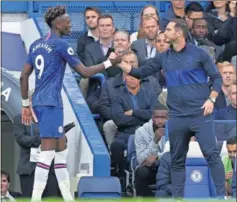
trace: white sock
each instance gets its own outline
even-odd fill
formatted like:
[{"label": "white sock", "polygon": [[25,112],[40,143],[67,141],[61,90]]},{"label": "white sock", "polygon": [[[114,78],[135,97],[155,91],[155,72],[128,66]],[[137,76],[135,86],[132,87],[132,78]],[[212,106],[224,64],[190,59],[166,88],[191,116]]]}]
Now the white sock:
[{"label": "white sock", "polygon": [[46,185],[48,177],[48,175],[52,160],[53,160],[55,155],[55,151],[53,150],[49,151],[41,151],[40,154],[38,162],[36,166],[35,172],[33,189],[32,196],[32,202],[41,201],[42,195]]},{"label": "white sock", "polygon": [[71,194],[70,189],[70,185],[69,174],[67,170],[67,166],[66,161],[67,161],[68,149],[66,149],[60,152],[56,152],[55,157],[54,164],[54,168],[58,183],[61,193],[63,197],[64,201],[72,201],[74,200]]}]

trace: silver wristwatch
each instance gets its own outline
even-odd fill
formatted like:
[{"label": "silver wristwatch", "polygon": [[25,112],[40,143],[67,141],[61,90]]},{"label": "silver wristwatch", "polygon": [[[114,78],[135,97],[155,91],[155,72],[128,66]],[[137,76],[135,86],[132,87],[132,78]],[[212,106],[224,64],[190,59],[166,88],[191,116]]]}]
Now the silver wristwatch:
[{"label": "silver wristwatch", "polygon": [[209,98],[209,99],[214,105],[216,101],[216,98],[210,97]]}]

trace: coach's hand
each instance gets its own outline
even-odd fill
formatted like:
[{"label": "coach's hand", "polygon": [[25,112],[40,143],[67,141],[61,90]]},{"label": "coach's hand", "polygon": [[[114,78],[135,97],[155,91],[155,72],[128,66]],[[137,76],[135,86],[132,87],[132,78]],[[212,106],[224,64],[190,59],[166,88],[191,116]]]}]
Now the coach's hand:
[{"label": "coach's hand", "polygon": [[32,116],[31,111],[29,107],[22,107],[22,124],[23,124],[27,126],[31,125],[32,121]]},{"label": "coach's hand", "polygon": [[214,103],[212,102],[208,99],[201,108],[205,110],[204,111],[203,115],[206,116],[212,113],[214,108]]},{"label": "coach's hand", "polygon": [[130,72],[132,68],[133,67],[129,64],[123,61],[117,65],[125,72],[127,73],[131,73]]}]

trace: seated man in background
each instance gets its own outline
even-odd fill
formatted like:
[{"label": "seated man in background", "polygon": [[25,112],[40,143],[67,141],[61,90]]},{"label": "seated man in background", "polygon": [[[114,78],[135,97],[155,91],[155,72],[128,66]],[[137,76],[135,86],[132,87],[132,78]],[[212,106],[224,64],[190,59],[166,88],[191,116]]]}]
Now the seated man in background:
[{"label": "seated man in background", "polygon": [[225,170],[225,177],[226,183],[225,181],[226,191],[226,196],[231,196],[231,186],[233,174],[233,172],[235,165],[236,157],[237,145],[237,141],[236,136],[230,136],[227,141],[226,145],[228,153],[228,156],[224,156],[223,155],[222,160]]},{"label": "seated man in background", "polygon": [[137,158],[138,163],[138,167],[135,172],[135,182],[136,192],[137,196],[153,196],[153,193],[149,189],[148,185],[157,183],[155,179],[157,171],[159,164],[159,160],[162,155],[164,151],[165,145],[165,122],[168,117],[168,110],[166,106],[160,104],[155,107],[152,115],[152,119],[136,130],[134,139]]},{"label": "seated man in background", "polygon": [[[153,111],[157,103],[157,99],[160,92],[160,87],[156,80],[152,77],[148,77],[140,80],[133,77],[124,72],[124,81],[120,79],[120,83],[116,84],[118,90],[115,91],[111,99],[112,118],[114,122],[118,129],[115,139],[112,143],[110,148],[112,156],[111,157],[112,164],[118,165],[118,176],[123,177],[125,176],[124,170],[126,165],[124,161],[124,151],[126,150],[127,146],[128,139],[130,134],[135,134],[135,130],[151,119]],[[127,52],[122,59],[125,62],[133,60],[137,63],[137,59],[136,55],[132,52]]]},{"label": "seated man in background", "polygon": [[13,192],[9,190],[11,180],[10,179],[10,175],[6,172],[2,170],[1,171],[1,201],[7,200],[6,201],[14,202],[16,201],[15,198],[23,196],[21,194],[17,192]]},{"label": "seated man in background", "polygon": [[[222,51],[221,47],[218,46],[213,42],[208,39],[208,35],[209,33],[208,28],[208,24],[206,19],[202,18],[200,19],[195,19],[192,26],[191,33],[195,40],[197,44],[197,46],[201,47],[205,46],[205,47],[213,50],[214,52],[214,58],[216,62],[217,60],[223,51]],[[207,51],[210,52],[211,52],[211,50]]]},{"label": "seated man in background", "polygon": [[234,83],[230,85],[228,89],[228,93],[230,101],[230,105],[222,109],[216,111],[215,114],[215,120],[236,120],[236,112],[237,104],[237,100],[236,95],[237,97],[236,91],[237,87],[236,84],[236,80]]},{"label": "seated man in background", "polygon": [[139,63],[140,66],[146,62],[148,60],[155,57],[156,53],[156,49],[155,44],[157,34],[159,30],[159,23],[155,17],[148,16],[143,18],[142,19],[141,23],[142,25],[142,29],[143,29],[145,34],[145,38],[142,38],[137,40],[132,43],[131,48],[137,55]]},{"label": "seated man in background", "polygon": [[216,100],[215,105],[215,109],[221,109],[226,107],[230,105],[231,103],[230,96],[230,89],[229,89],[231,85],[235,82],[236,78],[236,70],[234,66],[230,63],[228,62],[224,62],[220,64],[219,63],[220,68],[220,72],[222,77],[223,82],[221,90]]}]

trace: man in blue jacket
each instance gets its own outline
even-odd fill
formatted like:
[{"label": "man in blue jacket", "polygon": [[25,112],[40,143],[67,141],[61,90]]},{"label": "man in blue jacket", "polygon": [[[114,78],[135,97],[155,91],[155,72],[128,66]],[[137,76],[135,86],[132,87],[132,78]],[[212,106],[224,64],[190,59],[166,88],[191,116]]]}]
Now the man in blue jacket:
[{"label": "man in blue jacket", "polygon": [[[153,74],[163,69],[166,78],[168,94],[167,101],[167,105],[169,109],[169,135],[172,160],[171,170],[172,188],[172,194],[174,198],[182,198],[184,195],[185,171],[185,163],[190,137],[195,135],[202,151],[210,167],[218,198],[223,198],[225,194],[225,187],[224,168],[217,150],[216,145],[215,137],[211,130],[211,123],[213,110],[215,101],[221,89],[222,81],[221,77],[216,67],[213,63],[209,55],[203,50],[193,45],[186,42],[188,34],[187,24],[181,19],[173,19],[167,26],[165,33],[166,41],[171,44],[172,48],[165,52],[158,55],[153,59],[149,61],[139,68],[133,68],[129,65],[123,62],[118,65],[125,71],[136,78],[142,78]],[[212,87],[210,91],[208,83],[208,76],[212,81]]]}]

